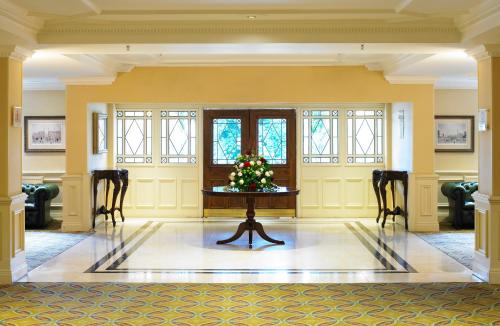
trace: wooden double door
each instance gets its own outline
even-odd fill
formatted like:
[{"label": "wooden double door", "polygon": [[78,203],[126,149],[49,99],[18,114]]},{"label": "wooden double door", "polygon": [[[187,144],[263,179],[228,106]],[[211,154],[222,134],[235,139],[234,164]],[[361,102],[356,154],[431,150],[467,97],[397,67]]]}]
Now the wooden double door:
[{"label": "wooden double door", "polygon": [[[251,151],[263,155],[271,165],[275,177],[274,182],[280,186],[296,187],[296,113],[294,109],[205,109],[204,114],[204,154],[203,181],[204,187],[228,185],[228,176],[233,166],[237,155]],[[286,210],[294,215],[296,206],[295,197],[258,198],[256,202],[256,209],[275,210]],[[246,207],[243,198],[216,197],[204,197],[204,210],[238,209]]]}]

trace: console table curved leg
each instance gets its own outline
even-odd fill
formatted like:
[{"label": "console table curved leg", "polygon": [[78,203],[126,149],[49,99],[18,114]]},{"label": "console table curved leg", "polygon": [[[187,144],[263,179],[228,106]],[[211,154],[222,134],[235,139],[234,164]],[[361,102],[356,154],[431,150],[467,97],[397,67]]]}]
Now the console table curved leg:
[{"label": "console table curved leg", "polygon": [[284,245],[285,243],[284,241],[280,240],[276,240],[268,236],[265,232],[263,227],[261,223],[257,222],[256,221],[254,227],[256,231],[263,239],[267,241],[275,244]]},{"label": "console table curved leg", "polygon": [[248,224],[245,220],[245,222],[240,223],[237,230],[235,234],[229,238],[224,240],[219,240],[215,243],[220,244],[226,244],[235,241],[241,237],[247,229]]},{"label": "console table curved leg", "polygon": [[386,180],[383,175],[380,182],[380,189],[383,205],[383,215],[382,228],[384,228],[385,227],[387,215],[389,215],[389,210],[387,207],[387,196],[386,192],[387,180]]},{"label": "console table curved leg", "polygon": [[114,214],[115,213],[116,201],[121,188],[120,182],[119,178],[115,177],[112,181],[114,186],[113,192],[112,203],[111,214],[113,227],[116,226],[116,222]]},{"label": "console table curved leg", "polygon": [[120,176],[122,181],[122,184],[120,196],[120,206],[119,210],[122,221],[123,223],[125,219],[123,213],[123,204],[124,198],[128,188],[128,182],[129,184],[128,177],[128,171],[122,170],[122,172]]}]

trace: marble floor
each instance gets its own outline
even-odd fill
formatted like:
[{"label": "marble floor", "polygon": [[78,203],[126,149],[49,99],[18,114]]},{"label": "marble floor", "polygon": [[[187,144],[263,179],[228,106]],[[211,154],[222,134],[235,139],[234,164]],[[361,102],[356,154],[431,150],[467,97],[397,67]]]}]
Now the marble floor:
[{"label": "marble floor", "polygon": [[129,218],[125,223],[119,223],[114,229],[109,223],[98,225],[95,234],[30,272],[22,281],[39,282],[200,282],[286,283],[393,282],[480,282],[469,269],[430,245],[412,233],[405,232],[401,225],[389,223],[384,230],[371,219],[330,219],[316,220],[308,219],[262,220],[267,233],[274,238],[286,241],[284,245],[273,245],[263,240],[255,233],[253,250],[248,248],[248,235],[231,244],[217,246],[216,241],[231,236],[241,220],[228,220],[212,219],[204,220],[138,219]]}]

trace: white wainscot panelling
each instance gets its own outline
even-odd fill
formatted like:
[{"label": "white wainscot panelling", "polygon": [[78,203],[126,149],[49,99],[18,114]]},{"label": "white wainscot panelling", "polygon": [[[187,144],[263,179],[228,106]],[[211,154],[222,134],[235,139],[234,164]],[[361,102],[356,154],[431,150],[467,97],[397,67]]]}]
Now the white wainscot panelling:
[{"label": "white wainscot panelling", "polygon": [[320,184],[318,179],[303,179],[301,183],[301,206],[304,208],[320,208],[320,192],[319,188]]},{"label": "white wainscot panelling", "polygon": [[151,178],[139,178],[135,180],[135,207],[142,209],[155,208],[155,179]]},{"label": "white wainscot panelling", "polygon": [[177,206],[177,180],[174,178],[159,178],[158,181],[158,192],[157,190],[158,198],[158,208],[163,209],[175,209]]},{"label": "white wainscot panelling", "polygon": [[364,183],[364,179],[360,178],[345,178],[345,188],[344,192],[345,200],[345,208],[363,208],[364,206],[365,188]]},{"label": "white wainscot panelling", "polygon": [[194,195],[195,194],[199,192],[198,185],[198,183],[196,179],[182,179],[180,180],[181,184],[181,207],[184,208],[197,208],[198,206],[198,196]]},{"label": "white wainscot panelling", "polygon": [[327,178],[323,180],[323,207],[337,209],[342,207],[342,178]]}]

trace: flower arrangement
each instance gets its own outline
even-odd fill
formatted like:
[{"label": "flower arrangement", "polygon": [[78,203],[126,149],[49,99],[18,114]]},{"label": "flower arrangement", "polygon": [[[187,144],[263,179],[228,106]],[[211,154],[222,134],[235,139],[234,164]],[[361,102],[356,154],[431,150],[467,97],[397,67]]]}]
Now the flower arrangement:
[{"label": "flower arrangement", "polygon": [[238,156],[233,167],[233,171],[229,175],[229,184],[228,188],[230,189],[242,191],[253,191],[272,190],[278,187],[273,182],[273,176],[274,172],[270,169],[270,165],[264,157],[255,154],[251,152],[247,152],[246,154]]}]

